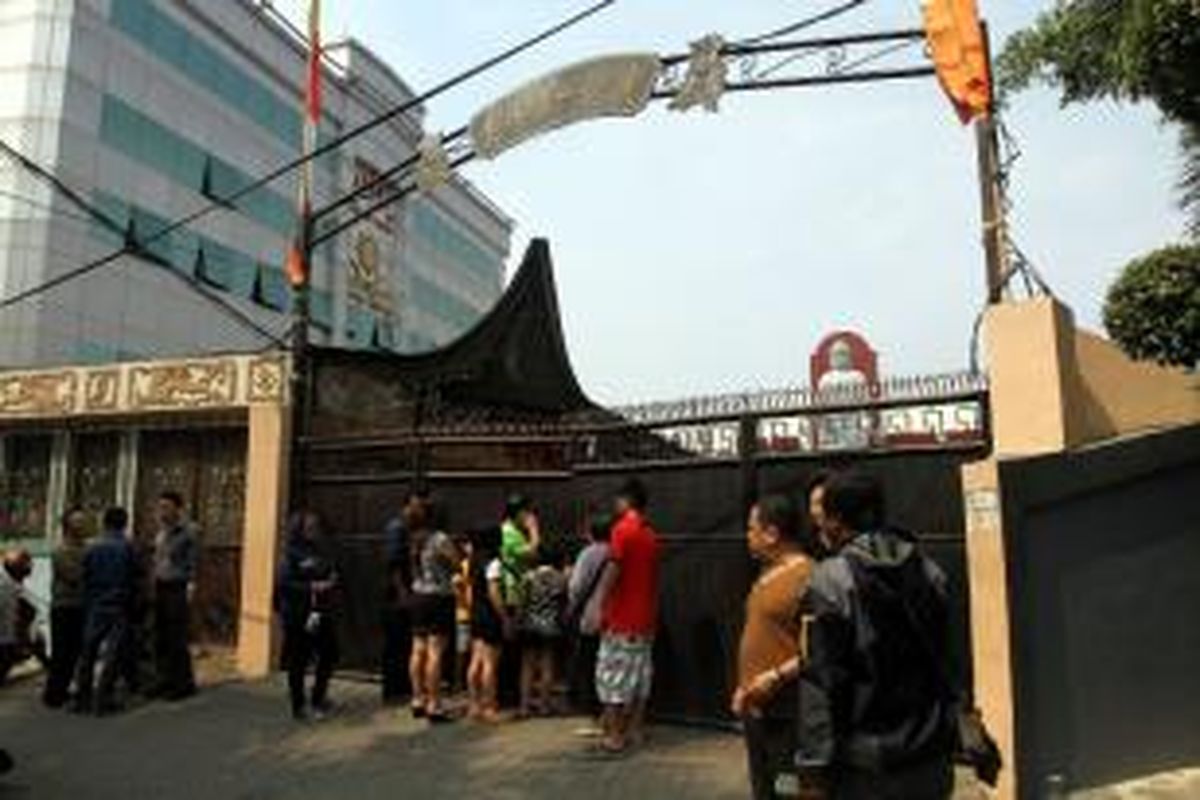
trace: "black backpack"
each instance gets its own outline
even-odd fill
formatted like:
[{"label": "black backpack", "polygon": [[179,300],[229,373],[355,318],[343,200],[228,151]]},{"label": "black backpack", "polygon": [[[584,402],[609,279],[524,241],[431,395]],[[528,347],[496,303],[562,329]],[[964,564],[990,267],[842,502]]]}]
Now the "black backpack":
[{"label": "black backpack", "polygon": [[[933,627],[930,609],[918,607],[919,599],[930,594],[923,556],[918,553],[911,564],[897,570],[897,585],[884,588],[891,598],[898,601],[899,617],[906,622],[916,648],[934,681],[934,690],[952,715],[949,721],[953,737],[954,757],[957,762],[971,768],[980,781],[995,788],[1003,764],[1001,751],[986,727],[981,713],[949,671],[936,646],[929,640],[927,632]],[[846,559],[858,587],[879,587],[882,583],[870,576],[870,570],[858,559],[848,552]]]}]

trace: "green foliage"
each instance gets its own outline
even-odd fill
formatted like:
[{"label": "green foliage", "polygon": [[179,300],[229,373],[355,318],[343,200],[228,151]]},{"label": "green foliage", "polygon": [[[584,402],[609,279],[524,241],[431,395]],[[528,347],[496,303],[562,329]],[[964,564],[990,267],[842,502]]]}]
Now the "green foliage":
[{"label": "green foliage", "polygon": [[1200,364],[1200,247],[1173,246],[1156,251],[1127,265],[1119,278],[1110,288],[1103,313],[1106,330],[1127,354],[1136,359],[1154,360],[1164,364],[1193,368]]},{"label": "green foliage", "polygon": [[1168,120],[1184,125],[1181,147],[1183,159],[1180,204],[1189,214],[1191,232],[1200,238],[1200,11],[1200,0],[1066,0],[1038,17],[1033,26],[1011,36],[996,63],[997,82],[1001,101],[1038,82],[1060,88],[1063,105],[1105,98],[1130,101],[1151,100]]},{"label": "green foliage", "polygon": [[1032,27],[1011,36],[997,62],[997,80],[1003,96],[1039,82],[1061,87],[1063,104],[1105,98],[1153,101],[1169,120],[1200,125],[1200,3],[1195,0],[1072,0],[1040,15]]},{"label": "green foliage", "polygon": [[1183,152],[1183,160],[1182,175],[1179,183],[1180,201],[1182,207],[1191,211],[1189,226],[1190,233],[1195,239],[1200,239],[1200,125],[1189,125],[1184,128],[1181,144]]}]

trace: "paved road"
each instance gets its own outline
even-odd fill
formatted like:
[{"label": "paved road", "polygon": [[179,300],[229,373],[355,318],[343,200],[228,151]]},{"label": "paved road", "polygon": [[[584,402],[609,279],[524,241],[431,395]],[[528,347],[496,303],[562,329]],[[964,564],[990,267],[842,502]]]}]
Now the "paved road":
[{"label": "paved road", "polygon": [[542,720],[490,728],[456,725],[433,729],[377,705],[374,688],[350,684],[337,687],[343,707],[335,719],[299,727],[288,718],[282,685],[274,683],[235,684],[213,689],[182,705],[152,704],[118,717],[96,719],[43,710],[35,701],[36,686],[24,683],[0,691],[0,744],[12,750],[19,763],[17,771],[0,782],[0,798],[161,800],[274,800],[408,798],[542,798],[558,800],[682,798],[743,800],[746,795],[740,739],[714,732],[659,729],[647,750],[623,762],[597,762],[583,756],[584,742],[573,735],[577,720]]},{"label": "paved road", "polygon": [[[735,735],[675,728],[656,728],[651,746],[622,762],[598,762],[584,757],[585,742],[573,735],[579,720],[542,720],[485,728],[459,724],[432,729],[400,712],[379,708],[375,686],[340,682],[334,692],[342,707],[336,717],[319,724],[297,725],[288,717],[282,681],[214,687],[182,705],[150,704],[118,717],[100,719],[44,710],[37,701],[38,680],[26,680],[0,690],[0,745],[15,753],[19,768],[0,782],[0,800],[301,800],[430,798],[562,800],[744,800],[747,795],[741,741]],[[1140,782],[1078,795],[1081,800],[1171,800],[1200,797],[1200,770],[1183,770]],[[964,778],[955,800],[982,800],[989,795]]]}]

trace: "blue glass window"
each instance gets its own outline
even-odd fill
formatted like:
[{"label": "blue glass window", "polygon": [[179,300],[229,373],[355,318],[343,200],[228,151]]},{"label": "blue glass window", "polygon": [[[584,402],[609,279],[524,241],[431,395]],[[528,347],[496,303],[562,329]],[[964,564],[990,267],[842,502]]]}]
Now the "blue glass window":
[{"label": "blue glass window", "polygon": [[333,308],[332,297],[328,291],[313,289],[310,292],[310,315],[313,323],[326,329],[333,329]]},{"label": "blue glass window", "polygon": [[255,299],[260,305],[281,312],[289,311],[291,304],[291,294],[286,275],[282,269],[265,264],[259,264]]},{"label": "blue glass window", "polygon": [[371,311],[352,306],[347,309],[346,332],[347,336],[353,344],[362,347],[374,346],[375,341],[376,317]]},{"label": "blue glass window", "polygon": [[[112,25],[127,34],[160,59],[174,67],[191,80],[297,151],[300,147],[302,120],[298,100],[283,100],[261,82],[246,74],[211,45],[195,36],[183,25],[148,0],[112,0],[110,18]],[[326,116],[331,127],[338,127],[331,116]]]}]

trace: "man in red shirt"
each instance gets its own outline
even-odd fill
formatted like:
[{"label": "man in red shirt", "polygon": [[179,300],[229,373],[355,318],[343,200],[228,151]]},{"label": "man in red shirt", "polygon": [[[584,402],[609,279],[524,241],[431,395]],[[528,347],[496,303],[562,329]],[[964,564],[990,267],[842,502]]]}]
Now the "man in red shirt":
[{"label": "man in red shirt", "polygon": [[612,754],[624,754],[629,744],[640,742],[653,676],[652,649],[657,620],[659,543],[657,536],[644,515],[647,499],[645,487],[637,479],[630,479],[615,498],[616,520],[610,542],[610,560],[603,579],[605,601],[602,622],[602,633],[596,669],[597,694],[605,708],[603,751]]}]

